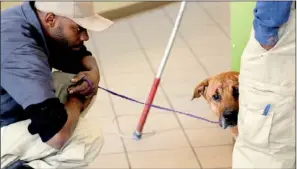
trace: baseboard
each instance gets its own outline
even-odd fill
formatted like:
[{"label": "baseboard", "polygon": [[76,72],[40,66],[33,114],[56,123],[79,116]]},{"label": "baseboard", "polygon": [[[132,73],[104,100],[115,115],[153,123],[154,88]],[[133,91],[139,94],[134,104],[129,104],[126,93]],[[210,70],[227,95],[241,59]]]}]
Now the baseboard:
[{"label": "baseboard", "polygon": [[135,14],[146,11],[152,9],[156,8],[161,7],[170,3],[173,3],[169,1],[159,1],[155,2],[151,1],[153,2],[140,2],[130,5],[120,8],[100,13],[98,13],[102,16],[111,20],[114,20],[129,16]]}]

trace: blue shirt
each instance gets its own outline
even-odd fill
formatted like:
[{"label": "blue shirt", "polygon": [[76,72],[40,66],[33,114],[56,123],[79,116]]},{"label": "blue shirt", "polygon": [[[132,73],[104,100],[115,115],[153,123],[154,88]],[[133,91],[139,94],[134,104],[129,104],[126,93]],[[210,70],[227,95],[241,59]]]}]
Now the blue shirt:
[{"label": "blue shirt", "polygon": [[1,127],[23,120],[28,119],[24,111],[29,105],[40,103],[50,98],[55,98],[55,90],[53,85],[52,72],[52,67],[69,73],[77,73],[80,71],[84,70],[81,60],[84,56],[91,55],[91,53],[84,47],[79,51],[75,52],[69,49],[65,49],[50,45],[44,35],[43,31],[36,14],[34,6],[34,2],[24,2],[23,4],[8,9],[1,12],[1,84],[0,88],[1,92]]},{"label": "blue shirt", "polygon": [[293,1],[258,1],[254,10],[254,18],[253,25],[255,32],[255,37],[258,42],[264,45],[274,45],[277,43],[278,39],[278,30],[280,26],[288,21],[290,15],[290,11],[291,7]]}]

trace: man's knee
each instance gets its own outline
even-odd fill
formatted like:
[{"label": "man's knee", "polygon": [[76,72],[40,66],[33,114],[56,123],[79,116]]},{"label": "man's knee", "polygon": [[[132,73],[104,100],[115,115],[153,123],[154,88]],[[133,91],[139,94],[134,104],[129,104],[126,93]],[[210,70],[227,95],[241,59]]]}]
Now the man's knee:
[{"label": "man's knee", "polygon": [[[68,88],[71,83],[71,79],[76,75],[59,71],[55,71],[52,73],[54,84],[54,86],[56,91],[56,95],[59,99],[61,103],[65,104],[67,102],[68,92]],[[82,117],[86,115],[88,112],[91,106],[92,106],[96,99],[97,95],[94,95],[88,105],[81,114]]]},{"label": "man's knee", "polygon": [[56,91],[56,95],[60,100],[62,103],[66,103],[67,99],[68,93],[67,89],[71,83],[71,79],[76,75],[72,74],[66,73],[58,71],[56,71],[52,73],[52,75],[54,83],[54,87]]}]

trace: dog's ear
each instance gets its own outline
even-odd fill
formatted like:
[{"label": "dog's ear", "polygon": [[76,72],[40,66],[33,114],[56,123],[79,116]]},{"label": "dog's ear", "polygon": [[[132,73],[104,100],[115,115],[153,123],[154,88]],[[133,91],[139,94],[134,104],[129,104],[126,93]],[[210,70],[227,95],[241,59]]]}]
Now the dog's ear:
[{"label": "dog's ear", "polygon": [[195,100],[193,99],[198,98],[202,96],[200,95],[204,95],[206,91],[206,89],[208,86],[209,79],[206,79],[204,80],[198,85],[196,87],[193,94],[192,100]]}]

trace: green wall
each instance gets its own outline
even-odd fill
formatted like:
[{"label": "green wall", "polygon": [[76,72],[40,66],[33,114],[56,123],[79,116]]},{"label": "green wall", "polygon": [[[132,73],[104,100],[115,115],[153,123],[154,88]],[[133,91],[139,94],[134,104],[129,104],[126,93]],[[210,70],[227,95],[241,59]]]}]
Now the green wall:
[{"label": "green wall", "polygon": [[231,46],[232,66],[232,70],[237,71],[241,70],[240,69],[240,60],[241,56],[246,44],[249,39],[250,33],[250,31],[252,27],[253,15],[253,11],[255,6],[255,2],[232,2],[230,3],[231,7],[230,6],[231,14],[230,30],[231,42]]}]

